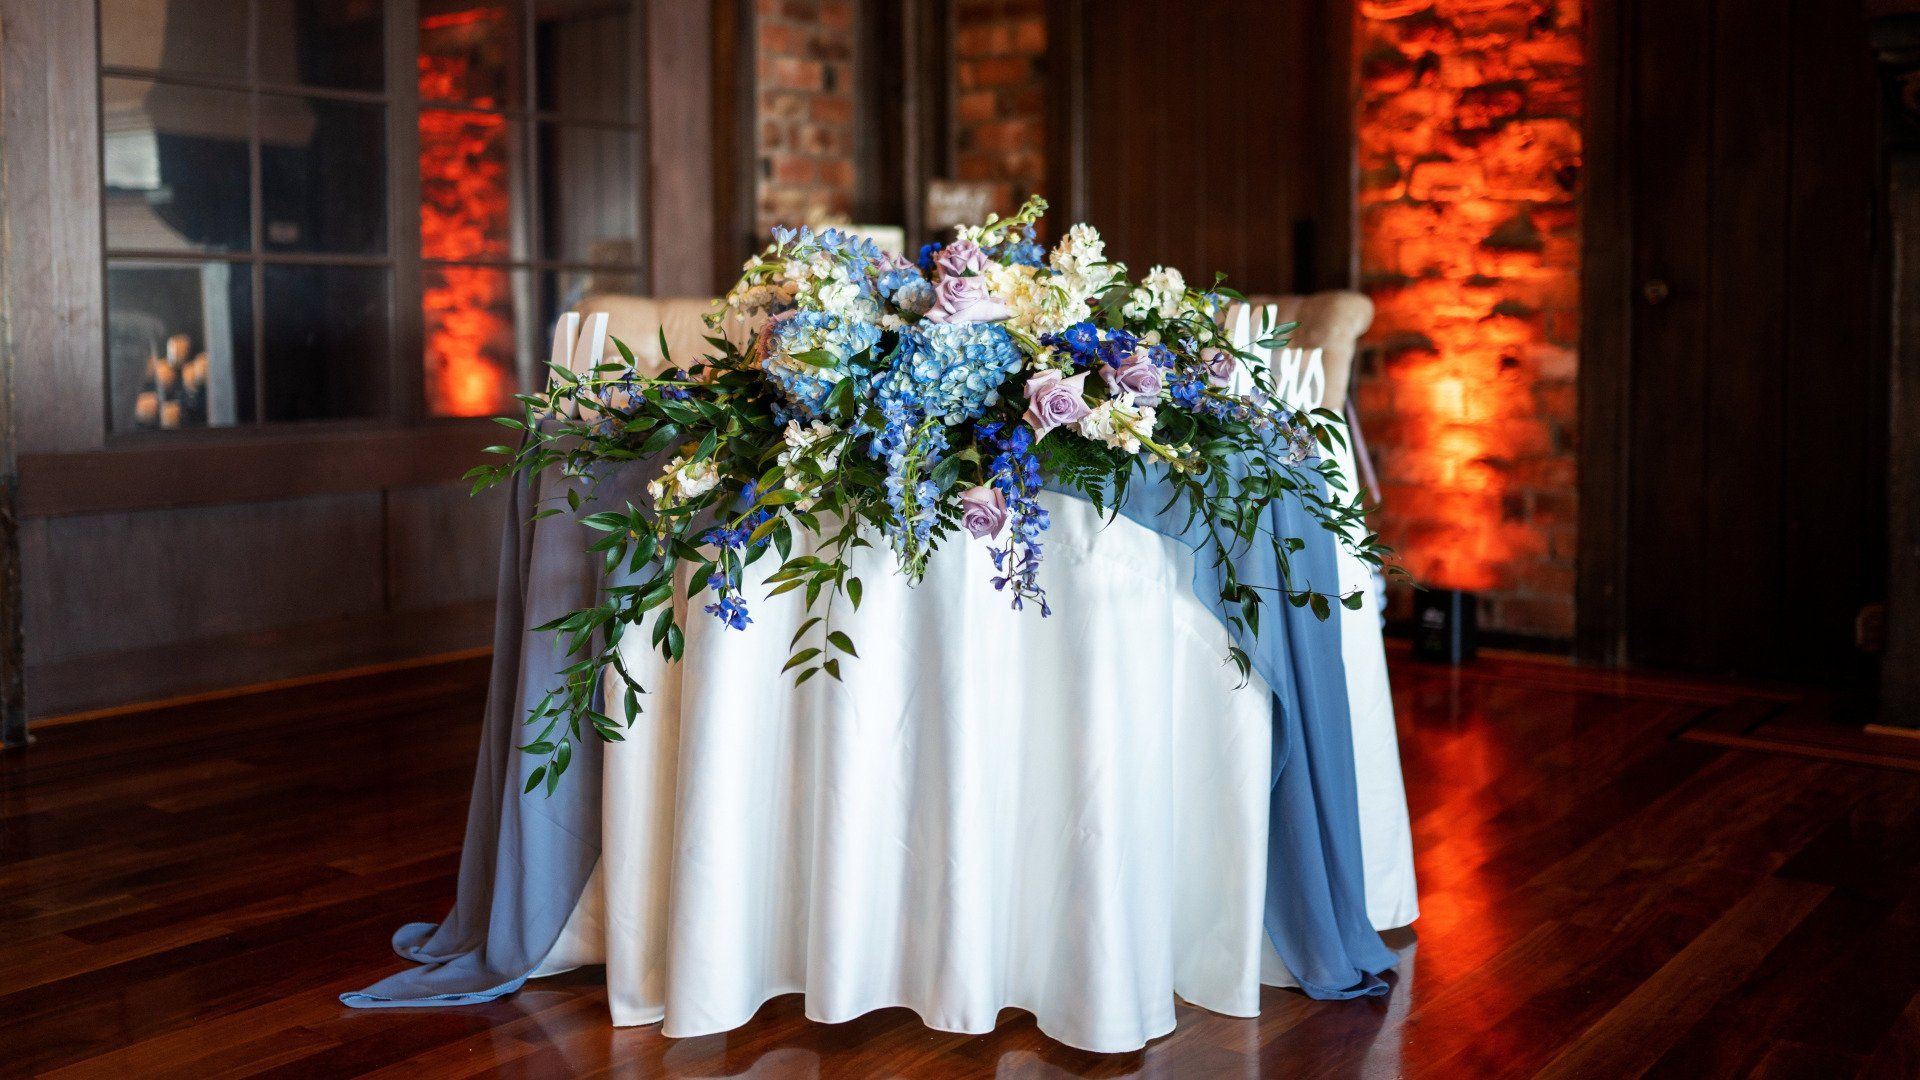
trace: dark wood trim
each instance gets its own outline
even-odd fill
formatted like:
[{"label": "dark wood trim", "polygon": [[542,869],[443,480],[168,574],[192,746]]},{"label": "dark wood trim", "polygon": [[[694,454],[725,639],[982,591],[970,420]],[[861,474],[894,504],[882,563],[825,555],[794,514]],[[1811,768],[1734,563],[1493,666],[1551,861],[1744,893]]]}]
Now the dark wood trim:
[{"label": "dark wood trim", "polygon": [[712,142],[712,233],[715,243],[711,289],[716,295],[723,295],[737,277],[741,263],[759,246],[755,231],[755,181],[758,164],[756,148],[756,54],[754,38],[754,0],[711,0]]},{"label": "dark wood trim", "polygon": [[1631,348],[1632,281],[1630,155],[1625,138],[1631,115],[1627,5],[1621,0],[1591,0],[1588,25],[1587,116],[1582,203],[1582,318],[1577,386],[1580,421],[1575,656],[1584,662],[1617,665],[1626,655],[1626,554],[1630,536],[1627,510]]},{"label": "dark wood trim", "polygon": [[1358,283],[1357,206],[1357,145],[1355,129],[1354,65],[1343,61],[1353,55],[1354,11],[1351,0],[1318,0],[1306,13],[1310,29],[1304,39],[1315,43],[1313,52],[1323,60],[1311,65],[1313,104],[1308,113],[1315,118],[1314,143],[1310,151],[1318,163],[1314,170],[1315,216],[1308,222],[1310,233],[1304,239],[1309,250],[1297,255],[1301,271],[1295,274],[1294,291],[1301,293],[1353,288]]},{"label": "dark wood trim", "polygon": [[11,305],[9,335],[19,358],[16,442],[21,453],[80,451],[102,446],[107,423],[104,363],[104,269],[101,264],[100,175],[95,3],[75,0],[0,0],[0,127],[7,139],[7,196],[4,208],[9,282],[32,283],[32,302]]},{"label": "dark wood trim", "polygon": [[28,518],[225,504],[450,483],[488,459],[481,451],[488,445],[510,441],[510,432],[486,420],[456,420],[402,428],[294,431],[270,427],[244,437],[177,445],[159,439],[124,448],[68,454],[28,454],[20,458],[19,512]]},{"label": "dark wood trim", "polygon": [[1889,363],[1888,393],[1889,421],[1887,454],[1888,556],[1885,651],[1880,661],[1880,720],[1887,725],[1920,730],[1920,523],[1913,512],[1920,504],[1920,376],[1920,5],[1893,5],[1870,27],[1882,84],[1881,142],[1883,155],[1882,234],[1886,251],[1881,266],[1883,320],[1890,330],[1882,343]]},{"label": "dark wood trim", "polygon": [[955,12],[951,0],[915,0],[906,7],[904,55],[908,56],[902,147],[905,214],[904,223],[910,245],[935,241],[925,218],[926,194],[930,180],[954,175],[956,133],[952,122],[954,97],[953,82],[952,45],[955,29]]},{"label": "dark wood trim", "polygon": [[909,5],[885,0],[857,0],[855,16],[853,150],[856,190],[852,215],[858,222],[905,224],[909,186],[905,173],[904,140],[906,136],[907,74],[912,65],[901,62]]},{"label": "dark wood trim", "polygon": [[931,240],[924,218],[926,190],[930,179],[951,175],[952,103],[951,71],[952,9],[947,0],[865,0],[859,5],[855,63],[857,83],[854,130],[857,183],[855,217],[864,222],[900,224],[905,233],[909,256],[920,243]]},{"label": "dark wood trim", "polygon": [[[14,427],[15,350],[10,335],[12,283],[7,274],[7,260],[0,258],[0,747],[24,746],[28,740],[25,686],[24,607],[21,583],[21,554],[17,498],[18,482]],[[5,172],[0,170],[0,207],[4,207],[7,196]],[[0,131],[0,154],[6,151],[8,132]],[[0,246],[7,243],[7,235],[0,231]]]},{"label": "dark wood trim", "polygon": [[659,295],[706,295],[715,275],[716,248],[711,201],[714,190],[714,84],[719,77],[714,61],[714,13],[711,5],[653,0],[646,4],[647,21],[643,76],[648,87],[646,120],[652,291]]},{"label": "dark wood trim", "polygon": [[[427,415],[422,247],[420,211],[422,177],[420,164],[419,17],[412,4],[388,4],[384,28],[387,39],[385,75],[391,100],[388,112],[389,249],[393,269],[390,285],[392,301],[390,387],[390,413],[404,420],[416,420]],[[401,207],[415,207],[412,213],[398,212]]]},{"label": "dark wood trim", "polygon": [[1056,230],[1064,224],[1084,220],[1088,206],[1085,121],[1086,113],[1086,22],[1088,15],[1085,0],[1048,0],[1046,10],[1048,45],[1044,58],[1047,111],[1047,188]]}]

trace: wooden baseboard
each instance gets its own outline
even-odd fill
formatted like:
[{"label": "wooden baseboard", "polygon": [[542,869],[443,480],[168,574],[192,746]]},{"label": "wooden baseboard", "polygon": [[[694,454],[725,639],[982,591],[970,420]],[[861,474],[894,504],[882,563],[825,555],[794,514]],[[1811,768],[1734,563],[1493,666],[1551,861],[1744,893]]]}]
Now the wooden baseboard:
[{"label": "wooden baseboard", "polygon": [[1709,710],[1680,733],[1681,739],[1743,749],[1789,754],[1817,759],[1920,773],[1920,732],[1841,721],[1817,697],[1797,702],[1755,698]]},{"label": "wooden baseboard", "polygon": [[347,618],[32,666],[28,670],[28,701],[33,729],[126,713],[160,705],[206,701],[350,675],[401,669],[486,654],[492,645],[492,601],[457,604],[431,610]]},{"label": "wooden baseboard", "polygon": [[489,656],[492,652],[492,646],[480,646],[467,649],[416,657],[384,663],[362,665],[301,676],[245,684],[50,716],[32,721],[34,731],[85,721],[233,698],[281,690],[432,666]]}]

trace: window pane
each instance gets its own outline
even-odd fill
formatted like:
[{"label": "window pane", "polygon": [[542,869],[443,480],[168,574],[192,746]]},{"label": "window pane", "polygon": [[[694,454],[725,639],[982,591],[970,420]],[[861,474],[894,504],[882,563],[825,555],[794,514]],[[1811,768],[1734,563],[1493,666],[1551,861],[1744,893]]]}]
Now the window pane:
[{"label": "window pane", "polygon": [[543,253],[548,259],[631,265],[638,261],[639,231],[639,195],[637,185],[638,137],[627,130],[543,123],[540,127],[540,172],[542,199]]},{"label": "window pane", "polygon": [[419,74],[422,101],[455,102],[490,109],[518,109],[522,106],[520,47],[524,32],[520,4],[470,0],[423,0],[421,5]]},{"label": "window pane", "polygon": [[113,431],[218,427],[250,422],[254,417],[254,378],[250,267],[215,261],[199,264],[162,264],[110,262],[107,276],[110,406]]},{"label": "window pane", "polygon": [[380,106],[273,95],[259,96],[264,239],[267,250],[381,254],[386,251],[387,215],[385,108]]},{"label": "window pane", "polygon": [[267,420],[302,420],[376,416],[386,412],[388,395],[389,272],[384,268],[271,265],[265,267],[265,404]]},{"label": "window pane", "polygon": [[247,54],[248,26],[247,0],[100,0],[100,35],[103,64],[244,81],[248,78]]},{"label": "window pane", "polygon": [[451,110],[423,110],[420,119],[421,223],[422,253],[426,258],[450,260],[501,259],[511,257],[519,246],[514,243],[515,225],[511,215],[516,126],[499,115]]},{"label": "window pane", "polygon": [[260,51],[259,78],[263,83],[377,91],[384,88],[384,18],[381,0],[261,0],[258,45]]},{"label": "window pane", "polygon": [[430,264],[423,268],[424,366],[428,411],[433,416],[481,416],[505,413],[511,405],[510,395],[518,390],[515,277],[512,271],[491,267]]},{"label": "window pane", "polygon": [[141,79],[102,79],[102,144],[107,244],[117,249],[244,251],[250,248],[249,144],[250,104],[246,93],[185,87]]},{"label": "window pane", "polygon": [[535,46],[538,108],[574,119],[622,122],[632,120],[633,89],[641,74],[631,53],[629,4],[603,0],[564,0],[535,7]]}]

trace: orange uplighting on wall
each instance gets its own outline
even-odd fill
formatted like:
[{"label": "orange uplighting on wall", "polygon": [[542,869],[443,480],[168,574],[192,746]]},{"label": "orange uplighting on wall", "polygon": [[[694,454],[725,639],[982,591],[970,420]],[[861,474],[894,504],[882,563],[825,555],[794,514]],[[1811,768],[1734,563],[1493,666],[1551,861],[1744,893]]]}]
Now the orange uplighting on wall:
[{"label": "orange uplighting on wall", "polygon": [[[498,113],[426,108],[420,117],[421,230],[423,258],[453,262],[506,258],[510,225],[508,119]],[[436,416],[481,416],[498,412],[509,400],[514,349],[511,272],[494,266],[428,264],[422,269],[428,409]],[[420,93],[424,101],[460,101],[482,110],[498,107],[478,77],[483,73],[472,57],[447,46],[449,36],[470,35],[478,42],[498,33],[506,9],[488,6],[436,15],[422,23],[436,35],[436,49],[419,57]]]},{"label": "orange uplighting on wall", "polygon": [[1381,476],[1379,528],[1420,582],[1482,593],[1482,625],[1554,637],[1571,636],[1574,533],[1575,352],[1578,330],[1578,180],[1581,157],[1582,3],[1578,0],[1362,0],[1357,9],[1362,281],[1377,305],[1371,365],[1358,382],[1359,409]]}]

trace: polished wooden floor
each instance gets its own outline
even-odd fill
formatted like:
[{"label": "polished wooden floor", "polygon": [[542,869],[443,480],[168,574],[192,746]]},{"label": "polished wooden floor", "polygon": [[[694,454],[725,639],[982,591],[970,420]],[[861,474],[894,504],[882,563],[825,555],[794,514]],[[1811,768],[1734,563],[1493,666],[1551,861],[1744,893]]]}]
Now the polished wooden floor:
[{"label": "polished wooden floor", "polygon": [[1052,1045],[1018,1012],[984,1038],[932,1033],[901,1009],[830,1027],[805,1021],[797,997],[778,999],[736,1033],[673,1042],[648,1029],[612,1030],[594,971],[548,980],[492,1006],[446,1010],[351,1012],[334,998],[400,966],[385,944],[398,922],[439,916],[451,900],[485,661],[472,661],[53,727],[29,750],[0,755],[0,1074],[110,1077],[594,1075],[735,1077],[1186,1076],[1920,1076],[1920,781],[1911,773],[1678,740],[1692,721],[1750,696],[1745,690],[1597,674],[1545,663],[1490,659],[1461,674],[1396,658],[1397,696],[1425,908],[1389,998],[1329,1004],[1270,989],[1257,1021],[1182,1010],[1179,1030],[1136,1054],[1100,1058]]}]

